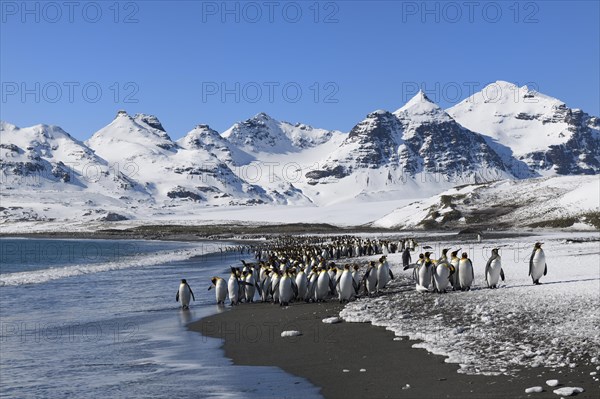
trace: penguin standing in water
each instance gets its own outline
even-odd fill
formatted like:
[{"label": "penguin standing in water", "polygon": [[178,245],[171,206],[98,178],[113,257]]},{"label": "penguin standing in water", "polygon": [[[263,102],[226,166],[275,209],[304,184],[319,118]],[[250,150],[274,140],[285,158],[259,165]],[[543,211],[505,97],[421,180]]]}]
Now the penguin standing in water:
[{"label": "penguin standing in water", "polygon": [[187,282],[186,279],[182,279],[178,290],[176,296],[176,300],[178,303],[181,298],[182,309],[189,309],[190,299],[195,300],[195,298],[190,286]]},{"label": "penguin standing in water", "polygon": [[214,277],[211,279],[212,285],[207,290],[211,290],[214,285],[215,289],[215,295],[217,304],[224,304],[226,298],[228,293],[227,284],[223,278],[218,277]]},{"label": "penguin standing in water", "polygon": [[547,274],[547,268],[545,255],[543,250],[541,247],[544,243],[537,242],[534,247],[530,260],[529,265],[529,276],[531,276],[534,285],[540,285],[539,279]]},{"label": "penguin standing in water", "polygon": [[472,284],[474,280],[474,272],[472,263],[468,256],[466,252],[463,252],[459,264],[459,279],[460,289],[463,291],[470,290]]},{"label": "penguin standing in water", "polygon": [[485,277],[488,288],[497,288],[499,279],[500,278],[505,282],[505,278],[501,263],[501,258],[498,252],[500,250],[497,248],[492,249],[492,254],[486,265],[485,272]]}]

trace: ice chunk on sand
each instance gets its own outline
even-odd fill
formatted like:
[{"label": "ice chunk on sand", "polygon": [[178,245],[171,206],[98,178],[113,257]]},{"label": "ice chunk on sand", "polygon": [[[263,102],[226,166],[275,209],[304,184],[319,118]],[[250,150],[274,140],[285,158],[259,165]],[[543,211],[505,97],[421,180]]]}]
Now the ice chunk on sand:
[{"label": "ice chunk on sand", "polygon": [[559,383],[560,382],[556,379],[550,379],[552,380],[547,380],[546,383],[548,386],[553,387],[557,386]]},{"label": "ice chunk on sand", "polygon": [[302,335],[302,333],[298,331],[294,330],[289,330],[291,331],[284,331],[281,333],[281,337],[289,337],[298,336]]},{"label": "ice chunk on sand", "polygon": [[323,323],[330,324],[335,324],[341,322],[341,319],[338,317],[330,317],[322,320]]},{"label": "ice chunk on sand", "polygon": [[525,393],[538,393],[543,391],[543,388],[540,386],[536,386],[532,387],[525,389]]},{"label": "ice chunk on sand", "polygon": [[556,395],[563,396],[572,396],[572,395],[584,392],[584,389],[580,387],[563,387],[553,391]]}]

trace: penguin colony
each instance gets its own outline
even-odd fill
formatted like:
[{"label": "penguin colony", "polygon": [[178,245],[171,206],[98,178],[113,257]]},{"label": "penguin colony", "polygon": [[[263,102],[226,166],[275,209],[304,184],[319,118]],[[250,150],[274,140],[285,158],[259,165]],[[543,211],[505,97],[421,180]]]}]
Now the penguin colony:
[{"label": "penguin colony", "polygon": [[[448,253],[451,249],[443,249],[440,259],[431,259],[431,251],[420,254],[417,261],[413,264],[411,253],[419,246],[413,238],[394,241],[361,238],[350,236],[328,238],[328,243],[323,243],[324,237],[280,237],[269,245],[235,247],[241,252],[253,253],[257,261],[252,263],[242,261],[242,267],[230,267],[229,278],[212,277],[209,290],[214,289],[217,304],[225,304],[227,300],[233,306],[243,302],[250,303],[256,300],[288,306],[292,301],[319,302],[336,299],[343,303],[364,295],[369,296],[379,293],[394,277],[386,258],[389,253],[402,253],[403,270],[412,269],[417,292],[469,291],[474,281],[474,267],[465,251],[458,258],[459,249]],[[494,248],[485,268],[484,277],[488,288],[497,288],[500,280],[504,281],[505,277],[498,248]],[[541,243],[536,243],[529,262],[529,273],[534,284],[540,284],[539,279],[548,272]],[[194,293],[183,279],[176,297],[181,299],[185,309]],[[356,263],[347,262],[348,258],[382,254],[378,261],[370,261],[365,268]],[[432,248],[425,245],[424,249]]]}]

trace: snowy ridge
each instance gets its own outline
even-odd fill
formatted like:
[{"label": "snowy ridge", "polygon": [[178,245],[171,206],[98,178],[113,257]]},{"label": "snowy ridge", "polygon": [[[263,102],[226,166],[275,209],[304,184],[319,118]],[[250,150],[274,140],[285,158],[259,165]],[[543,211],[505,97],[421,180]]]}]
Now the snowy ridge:
[{"label": "snowy ridge", "polygon": [[509,148],[516,159],[525,163],[533,174],[541,174],[546,175],[553,172],[560,174],[594,174],[600,172],[600,120],[580,110],[568,108],[562,101],[540,93],[525,86],[520,87],[504,81],[496,81],[448,110],[449,114],[462,125],[471,130],[489,136],[492,141]]},{"label": "snowy ridge", "polygon": [[570,227],[600,229],[600,176],[563,176],[559,177],[522,180],[505,180],[497,182],[477,185],[468,185],[452,189],[426,199],[409,204],[373,222],[372,225],[377,227],[411,229],[428,228],[438,229],[445,228],[461,229],[467,227],[485,229],[490,228],[497,229],[515,227]]}]

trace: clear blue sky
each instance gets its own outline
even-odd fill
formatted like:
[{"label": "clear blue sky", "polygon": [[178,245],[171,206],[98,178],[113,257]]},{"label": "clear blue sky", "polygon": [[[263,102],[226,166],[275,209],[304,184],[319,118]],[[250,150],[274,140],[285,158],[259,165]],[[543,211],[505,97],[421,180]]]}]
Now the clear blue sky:
[{"label": "clear blue sky", "polygon": [[290,2],[261,0],[256,2],[169,1],[74,2],[72,6],[59,2],[1,1],[0,78],[2,84],[1,119],[22,126],[44,123],[59,125],[78,139],[85,139],[112,120],[118,109],[157,115],[173,138],[179,138],[199,123],[206,123],[220,131],[263,110],[277,119],[346,131],[374,109],[396,110],[421,86],[445,108],[492,81],[503,80],[536,86],[538,90],[594,115],[600,115],[600,10],[598,1],[475,2],[404,2],[384,1]]}]

